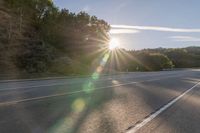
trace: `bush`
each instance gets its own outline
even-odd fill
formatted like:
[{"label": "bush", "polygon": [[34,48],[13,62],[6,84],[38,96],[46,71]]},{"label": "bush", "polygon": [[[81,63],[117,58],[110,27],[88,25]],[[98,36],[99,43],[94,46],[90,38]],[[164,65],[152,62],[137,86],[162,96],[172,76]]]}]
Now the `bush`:
[{"label": "bush", "polygon": [[30,73],[34,73],[43,72],[47,71],[50,64],[53,59],[53,51],[51,47],[50,47],[46,44],[42,42],[37,42],[33,43],[26,44],[18,51],[20,51],[17,56],[16,65],[21,69],[26,71]]}]

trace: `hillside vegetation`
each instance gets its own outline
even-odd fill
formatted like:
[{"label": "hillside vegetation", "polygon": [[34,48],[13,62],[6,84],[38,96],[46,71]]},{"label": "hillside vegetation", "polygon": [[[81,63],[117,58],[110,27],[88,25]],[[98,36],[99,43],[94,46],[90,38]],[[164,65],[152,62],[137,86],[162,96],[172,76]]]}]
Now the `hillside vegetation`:
[{"label": "hillside vegetation", "polygon": [[[171,48],[162,48],[152,49],[148,49],[133,51],[120,50],[119,54],[121,57],[118,62],[122,62],[117,64],[120,64],[118,65],[116,64],[118,70],[125,71],[151,71],[167,69],[176,68],[196,68],[200,67],[200,47],[188,47],[186,48],[175,48],[177,49]],[[124,65],[119,65],[122,64]]]},{"label": "hillside vegetation", "polygon": [[[35,73],[53,73],[70,75],[75,74],[87,74],[93,72],[99,64],[102,59],[104,53],[108,52],[107,47],[110,38],[109,33],[110,27],[107,22],[94,16],[90,16],[88,13],[82,12],[75,14],[66,9],[59,10],[53,3],[51,0],[1,0],[0,3],[0,71],[1,74]],[[111,55],[105,67],[105,72],[114,71],[147,71],[167,69],[175,67],[179,68],[192,67],[200,67],[200,47],[187,47],[189,48],[175,49],[148,49],[137,51],[129,51],[121,49],[108,53]]]},{"label": "hillside vegetation", "polygon": [[97,53],[92,56],[88,57],[93,51],[97,51],[107,42],[109,38],[108,33],[110,26],[103,20],[97,18],[97,17],[88,15],[87,13],[83,12],[77,13],[79,14],[72,13],[65,9],[58,10],[51,1],[47,0],[6,0],[1,2],[0,9],[1,7],[0,17],[2,21],[0,23],[0,49],[1,53],[0,57],[1,59],[0,65],[2,72],[6,72],[3,70],[14,70],[18,72],[38,73],[50,71],[53,72],[61,72],[69,73],[78,72],[78,73],[85,72],[89,72],[88,67],[91,63],[91,61]]}]

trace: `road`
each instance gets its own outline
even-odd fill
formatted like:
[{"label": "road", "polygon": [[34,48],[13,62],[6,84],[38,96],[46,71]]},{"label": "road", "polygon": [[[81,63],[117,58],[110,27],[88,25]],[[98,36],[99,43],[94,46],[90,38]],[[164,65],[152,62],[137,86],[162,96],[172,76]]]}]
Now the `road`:
[{"label": "road", "polygon": [[34,81],[24,80],[18,81],[0,82],[0,133],[133,133],[137,132],[142,133],[184,133],[189,132],[196,133],[200,132],[200,75],[200,70],[196,69],[188,69],[186,70],[151,72],[125,73],[108,76],[103,76],[98,79],[93,79],[92,77],[65,79],[33,80]]}]

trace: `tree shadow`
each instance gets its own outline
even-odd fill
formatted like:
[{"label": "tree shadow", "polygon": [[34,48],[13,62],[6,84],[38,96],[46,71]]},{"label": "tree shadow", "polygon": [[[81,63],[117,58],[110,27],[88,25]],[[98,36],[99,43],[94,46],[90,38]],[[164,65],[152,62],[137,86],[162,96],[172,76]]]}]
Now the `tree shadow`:
[{"label": "tree shadow", "polygon": [[79,132],[78,131],[84,120],[91,112],[99,107],[103,104],[110,100],[113,94],[112,88],[107,90],[101,89],[102,90],[97,90],[89,92],[82,92],[64,96],[50,98],[48,99],[43,99],[34,101],[30,101],[12,105],[6,106],[0,108],[0,113],[1,118],[0,123],[2,123],[0,128],[0,132],[4,133],[5,132],[13,133],[32,132],[42,133],[47,132],[52,133],[56,132],[71,133]]}]

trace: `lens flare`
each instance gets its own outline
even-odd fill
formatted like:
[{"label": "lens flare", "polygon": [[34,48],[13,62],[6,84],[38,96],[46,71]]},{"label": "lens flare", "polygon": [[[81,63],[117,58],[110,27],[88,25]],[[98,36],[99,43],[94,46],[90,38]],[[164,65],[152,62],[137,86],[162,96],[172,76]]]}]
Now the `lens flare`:
[{"label": "lens flare", "polygon": [[82,112],[84,110],[85,106],[86,103],[85,103],[84,99],[80,98],[78,99],[76,99],[72,104],[72,108],[74,112]]},{"label": "lens flare", "polygon": [[113,50],[119,47],[120,44],[118,39],[116,38],[112,38],[109,43],[109,49],[112,50]]}]

